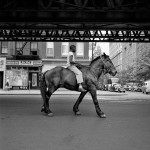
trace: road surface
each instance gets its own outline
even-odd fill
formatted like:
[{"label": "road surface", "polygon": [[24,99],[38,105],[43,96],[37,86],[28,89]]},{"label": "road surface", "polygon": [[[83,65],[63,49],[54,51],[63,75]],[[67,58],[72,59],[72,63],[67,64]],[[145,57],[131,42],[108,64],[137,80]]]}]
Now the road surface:
[{"label": "road surface", "polygon": [[50,104],[54,115],[53,117],[49,117],[41,113],[40,110],[42,103],[40,95],[0,95],[0,150],[149,150],[150,148],[150,95],[144,95],[140,97],[140,93],[136,99],[137,93],[130,93],[125,95],[111,96],[105,96],[99,97],[99,101],[101,108],[106,114],[107,118],[106,119],[102,119],[98,117],[95,111],[93,103],[91,99],[88,94],[83,102],[80,106],[81,116],[75,116],[73,113],[72,108],[78,95],[53,95]]}]

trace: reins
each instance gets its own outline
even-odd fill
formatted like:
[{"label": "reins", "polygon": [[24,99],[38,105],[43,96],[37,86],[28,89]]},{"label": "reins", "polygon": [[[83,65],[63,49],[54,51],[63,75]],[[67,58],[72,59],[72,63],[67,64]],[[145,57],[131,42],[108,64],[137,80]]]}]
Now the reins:
[{"label": "reins", "polygon": [[[101,69],[104,71],[105,70],[109,72],[109,68],[108,70],[104,61],[100,55],[100,58],[102,61],[104,65],[104,69]],[[92,67],[94,68],[92,69],[99,70],[99,68]]]}]

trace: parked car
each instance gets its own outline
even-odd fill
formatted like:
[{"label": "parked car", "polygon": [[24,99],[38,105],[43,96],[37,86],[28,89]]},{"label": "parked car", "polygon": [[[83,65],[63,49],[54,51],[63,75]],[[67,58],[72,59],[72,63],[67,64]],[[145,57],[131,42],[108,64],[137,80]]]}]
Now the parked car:
[{"label": "parked car", "polygon": [[133,85],[134,91],[139,92],[143,91],[141,90],[143,89],[139,86],[135,85],[134,87]]},{"label": "parked car", "polygon": [[130,85],[128,85],[128,91],[132,91],[133,89],[134,88]]},{"label": "parked car", "polygon": [[142,93],[143,93],[147,94],[150,93],[150,80],[146,80],[148,81],[145,81],[142,87]]},{"label": "parked car", "polygon": [[125,93],[125,91],[124,87],[120,84],[115,84],[113,85],[116,92],[121,92]]},{"label": "parked car", "polygon": [[129,91],[129,86],[128,85],[124,85],[123,88],[127,91]]}]

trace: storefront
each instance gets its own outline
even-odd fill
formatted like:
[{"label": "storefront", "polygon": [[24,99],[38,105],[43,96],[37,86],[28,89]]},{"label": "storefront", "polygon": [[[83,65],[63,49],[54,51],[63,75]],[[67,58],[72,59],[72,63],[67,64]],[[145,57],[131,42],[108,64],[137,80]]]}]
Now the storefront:
[{"label": "storefront", "polygon": [[10,79],[9,80],[10,88],[13,89],[35,89],[39,88],[40,79],[41,73],[42,61],[38,60],[23,60],[25,61],[19,60],[7,60],[6,63],[6,78]]},{"label": "storefront", "polygon": [[4,89],[5,85],[5,81],[4,83],[5,80],[5,76],[6,66],[6,58],[4,57],[0,57],[0,89]]}]

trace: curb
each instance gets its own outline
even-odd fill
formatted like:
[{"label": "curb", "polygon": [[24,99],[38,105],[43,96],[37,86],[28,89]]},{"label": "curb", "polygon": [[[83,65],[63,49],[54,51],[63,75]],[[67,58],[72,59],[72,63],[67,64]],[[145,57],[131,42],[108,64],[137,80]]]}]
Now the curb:
[{"label": "curb", "polygon": [[[9,94],[9,90],[8,92],[0,92],[0,95],[41,95],[41,93],[16,93],[10,92]],[[60,91],[55,91],[57,92],[52,95],[78,95],[81,93],[79,92],[74,92],[76,91],[72,92]],[[128,95],[125,93],[117,93],[111,94],[113,93],[108,93],[104,94],[106,93],[100,93],[100,92],[96,94],[99,96],[119,96]]]}]

